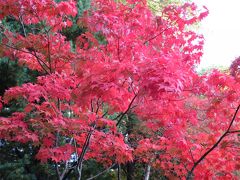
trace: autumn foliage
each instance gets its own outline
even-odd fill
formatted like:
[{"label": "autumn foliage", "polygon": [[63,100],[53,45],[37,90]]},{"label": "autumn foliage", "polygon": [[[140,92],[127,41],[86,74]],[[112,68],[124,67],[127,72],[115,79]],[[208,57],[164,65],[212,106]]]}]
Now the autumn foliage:
[{"label": "autumn foliage", "polygon": [[[130,162],[145,163],[155,169],[161,170],[166,177],[197,178],[210,177],[220,179],[235,179],[240,166],[239,161],[239,125],[240,117],[237,111],[240,101],[240,82],[230,75],[216,70],[210,73],[201,76],[196,73],[195,68],[203,53],[203,37],[192,30],[191,25],[200,22],[208,13],[206,8],[200,11],[195,4],[187,3],[181,6],[171,5],[162,10],[161,16],[156,16],[149,10],[145,1],[139,1],[129,0],[125,3],[118,3],[112,0],[92,0],[91,8],[82,15],[78,17],[76,1],[64,1],[57,3],[52,0],[37,0],[33,1],[25,0],[0,0],[1,11],[0,19],[11,16],[22,24],[23,33],[16,33],[4,28],[4,36],[1,43],[2,55],[13,59],[18,59],[19,64],[41,73],[35,83],[26,83],[21,86],[13,87],[7,90],[1,100],[0,109],[9,103],[14,102],[25,101],[25,108],[19,112],[14,112],[10,117],[0,117],[0,138],[10,141],[16,141],[22,143],[29,143],[38,148],[37,158],[43,163],[54,162],[57,170],[57,178],[62,179],[66,178],[73,169],[77,169],[80,178],[84,162],[92,159],[108,167],[115,163],[123,165]],[[71,27],[74,22],[80,27],[85,27],[87,31],[79,35],[74,42],[67,39],[62,32],[66,28]],[[35,25],[38,28],[29,34],[24,29],[31,25]],[[213,147],[213,149],[201,160],[204,154]],[[130,128],[131,121],[137,121]],[[222,138],[216,146],[220,136]]]}]

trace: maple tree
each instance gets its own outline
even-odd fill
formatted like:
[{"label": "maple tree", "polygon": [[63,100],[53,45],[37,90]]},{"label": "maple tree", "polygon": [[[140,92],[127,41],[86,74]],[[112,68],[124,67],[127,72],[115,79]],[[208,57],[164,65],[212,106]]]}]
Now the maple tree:
[{"label": "maple tree", "polygon": [[[0,0],[1,10],[0,19],[12,17],[19,22],[22,28],[22,33],[14,32],[3,26],[3,37],[1,43],[1,54],[12,59],[18,59],[19,64],[40,73],[35,83],[28,83],[8,89],[1,98],[0,109],[12,102],[21,101],[25,103],[23,110],[14,112],[9,117],[0,117],[0,138],[21,143],[31,143],[37,150],[36,158],[43,163],[54,163],[57,179],[65,179],[74,173],[81,180],[83,167],[85,162],[92,160],[104,165],[107,170],[117,166],[119,180],[121,175],[121,167],[134,168],[134,164],[139,163],[146,165],[145,179],[149,178],[151,168],[160,169],[163,175],[169,178],[177,177],[190,179],[206,177],[225,178],[233,179],[240,166],[237,162],[239,158],[239,140],[237,135],[239,131],[239,97],[240,81],[234,76],[216,71],[200,76],[195,72],[195,67],[200,61],[203,51],[203,37],[195,32],[191,31],[188,27],[202,20],[209,13],[205,7],[201,13],[194,3],[186,3],[182,5],[169,5],[162,10],[161,16],[153,14],[149,9],[146,1],[129,0],[123,3],[110,0],[92,0],[91,8],[79,16],[76,2],[71,0],[58,2],[51,0],[38,0],[34,1],[24,0],[15,1],[11,0]],[[67,30],[74,26],[83,27],[85,31],[78,32],[76,36],[67,37]],[[134,178],[130,173],[128,179]]]}]

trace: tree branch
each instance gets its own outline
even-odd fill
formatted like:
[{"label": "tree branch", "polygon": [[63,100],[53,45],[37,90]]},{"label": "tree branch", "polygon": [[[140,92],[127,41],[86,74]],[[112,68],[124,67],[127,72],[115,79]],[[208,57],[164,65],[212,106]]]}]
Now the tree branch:
[{"label": "tree branch", "polygon": [[[165,28],[157,34],[150,38],[145,41],[144,44],[145,44],[151,41],[159,36],[166,31],[171,28],[170,24],[169,26]],[[176,21],[171,24],[172,26],[175,22],[176,24],[179,20],[178,18]]]},{"label": "tree branch", "polygon": [[201,161],[205,159],[206,156],[214,150],[223,139],[226,136],[230,133],[231,133],[230,128],[231,128],[234,121],[240,108],[240,105],[238,105],[238,106],[230,123],[226,131],[225,132],[212,147],[201,156],[194,164],[187,176],[186,179],[189,180],[192,178],[193,172],[198,165],[199,165]]},{"label": "tree branch", "polygon": [[26,31],[24,25],[22,15],[19,15],[19,20],[23,30],[24,37],[28,36],[26,35]]},{"label": "tree branch", "polygon": [[80,180],[81,179],[82,171],[83,160],[89,146],[91,137],[94,130],[96,126],[96,123],[95,123],[90,131],[89,131],[86,139],[83,146],[82,151],[78,159],[77,164],[77,168],[79,175],[78,180]]},{"label": "tree branch", "polygon": [[117,176],[118,178],[116,179],[121,180],[121,166],[122,165],[118,164]]},{"label": "tree branch", "polygon": [[35,53],[33,55],[31,52],[16,48],[16,47],[11,46],[7,44],[0,44],[2,45],[12,49],[14,49],[21,52],[30,54],[36,58],[39,64],[44,71],[48,74],[50,74],[47,69],[42,65],[44,64],[49,70],[49,68],[45,62],[39,57],[37,56],[36,51],[32,51]]},{"label": "tree branch", "polygon": [[132,105],[138,94],[139,93],[135,94],[135,95],[128,106],[127,110],[123,113],[121,115],[116,125],[117,126],[118,126],[123,118],[128,112],[130,110]]},{"label": "tree branch", "polygon": [[99,173],[94,176],[87,179],[85,180],[91,180],[97,178],[97,177],[102,175],[103,174],[107,172],[117,164],[113,164],[113,165],[109,167],[103,171]]},{"label": "tree branch", "polygon": [[227,132],[230,134],[233,133],[240,133],[240,130],[234,130],[232,131]]},{"label": "tree branch", "polygon": [[50,41],[50,37],[48,32],[47,35],[47,39],[48,43],[47,46],[48,52],[48,56],[49,68],[51,74],[52,72],[52,66],[51,62],[52,64],[51,59],[51,54]]},{"label": "tree branch", "polygon": [[151,171],[151,167],[150,164],[147,164],[146,168],[145,169],[144,180],[149,180]]},{"label": "tree branch", "polygon": [[195,162],[191,149],[189,149],[189,153],[190,152],[193,163],[195,163]]}]

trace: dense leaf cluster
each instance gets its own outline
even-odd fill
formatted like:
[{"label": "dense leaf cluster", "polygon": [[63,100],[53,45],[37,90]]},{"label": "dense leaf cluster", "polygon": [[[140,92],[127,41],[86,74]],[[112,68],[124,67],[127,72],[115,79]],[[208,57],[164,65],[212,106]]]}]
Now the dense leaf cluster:
[{"label": "dense leaf cluster", "polygon": [[[167,6],[161,10],[161,15],[155,14],[149,9],[146,1],[129,0],[122,2],[107,0],[95,0],[90,5],[71,0],[67,1],[39,0],[34,1],[24,0],[0,0],[3,33],[1,35],[1,56],[8,59],[3,61],[4,65],[17,70],[16,74],[10,73],[10,81],[2,79],[6,83],[5,91],[0,100],[0,108],[2,112],[0,119],[1,150],[7,155],[17,156],[10,165],[7,161],[0,169],[14,171],[22,179],[39,179],[39,174],[43,174],[40,179],[94,178],[102,175],[106,179],[120,178],[124,175],[127,179],[142,178],[149,179],[150,174],[159,178],[197,178],[210,177],[220,179],[224,177],[231,179],[236,177],[239,169],[239,140],[237,135],[239,131],[239,96],[240,82],[233,76],[216,70],[200,76],[194,69],[199,62],[203,53],[203,37],[191,30],[190,26],[201,21],[209,13],[205,7],[200,11],[194,3],[176,4]],[[5,178],[12,179],[11,174],[4,173]],[[97,169],[99,173],[90,171],[92,169]],[[22,73],[24,78],[18,77]],[[17,29],[13,29],[13,24]]]}]

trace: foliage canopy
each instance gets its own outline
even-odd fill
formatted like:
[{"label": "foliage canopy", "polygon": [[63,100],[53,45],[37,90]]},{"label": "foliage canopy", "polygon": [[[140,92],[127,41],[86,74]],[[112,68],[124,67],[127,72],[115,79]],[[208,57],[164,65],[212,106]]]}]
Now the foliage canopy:
[{"label": "foliage canopy", "polygon": [[[182,5],[169,5],[162,9],[161,15],[155,15],[148,7],[146,1],[128,0],[124,3],[107,0],[92,0],[91,9],[85,10],[89,6],[81,6],[72,0],[56,2],[52,0],[37,0],[33,1],[25,0],[0,0],[1,11],[0,18],[3,22],[10,18],[17,23],[20,30],[16,31],[8,27],[7,23],[0,25],[3,30],[1,44],[1,55],[19,63],[30,71],[37,72],[38,77],[32,82],[26,82],[19,86],[12,87],[6,90],[1,100],[0,108],[3,110],[11,104],[22,104],[20,108],[7,115],[0,117],[0,137],[6,142],[18,142],[30,149],[33,156],[48,168],[56,169],[56,174],[52,170],[49,176],[64,179],[75,176],[79,179],[84,176],[83,169],[94,161],[101,164],[108,170],[112,168],[118,169],[118,178],[125,172],[128,179],[134,178],[133,170],[138,164],[147,166],[147,170],[140,174],[148,178],[150,169],[158,170],[161,175],[170,179],[174,177],[191,179],[193,175],[197,179],[205,177],[222,178],[234,178],[240,166],[239,161],[239,117],[238,113],[240,92],[240,80],[234,76],[216,71],[201,76],[197,74],[194,67],[199,63],[202,55],[203,37],[186,27],[202,20],[208,13],[206,7],[201,13],[194,3],[186,3]],[[26,156],[25,161],[32,161]],[[22,152],[21,148],[15,151]]]}]

